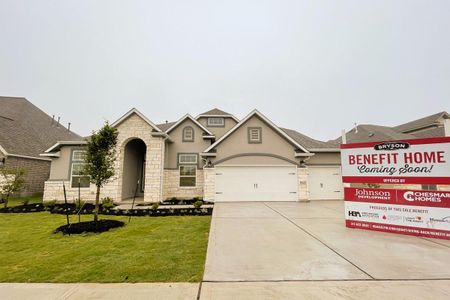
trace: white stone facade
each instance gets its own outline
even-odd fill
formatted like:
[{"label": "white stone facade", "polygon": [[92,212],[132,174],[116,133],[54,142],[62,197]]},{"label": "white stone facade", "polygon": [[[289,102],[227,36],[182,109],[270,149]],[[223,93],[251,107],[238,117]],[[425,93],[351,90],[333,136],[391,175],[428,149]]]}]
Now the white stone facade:
[{"label": "white stone facade", "polygon": [[174,170],[164,170],[163,196],[163,199],[166,200],[171,198],[184,199],[192,199],[196,197],[200,198],[204,198],[204,177],[203,170],[197,168],[196,177],[196,187],[180,187],[179,184],[180,178],[178,169]]},{"label": "white stone facade", "polygon": [[204,168],[203,172],[204,178],[204,180],[203,197],[205,201],[214,202],[215,198],[215,168]]},{"label": "white stone facade", "polygon": [[309,201],[309,197],[308,178],[308,168],[306,167],[298,167],[297,169],[298,183],[298,193],[299,201]]}]

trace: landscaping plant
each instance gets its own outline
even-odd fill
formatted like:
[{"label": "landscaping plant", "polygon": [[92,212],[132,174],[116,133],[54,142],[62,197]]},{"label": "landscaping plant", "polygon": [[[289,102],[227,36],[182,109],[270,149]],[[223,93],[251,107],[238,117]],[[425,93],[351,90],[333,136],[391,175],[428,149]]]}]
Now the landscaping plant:
[{"label": "landscaping plant", "polygon": [[25,170],[17,168],[18,169],[6,168],[0,168],[0,175],[1,179],[0,184],[0,193],[1,199],[4,204],[4,208],[7,208],[9,197],[14,194],[19,192],[23,189],[25,182]]},{"label": "landscaping plant", "polygon": [[86,158],[85,156],[86,165],[84,171],[85,174],[90,176],[91,183],[95,184],[97,189],[96,193],[94,215],[94,222],[98,222],[98,218],[100,195],[100,190],[110,179],[114,174],[114,165],[116,158],[116,150],[118,130],[110,126],[107,121],[100,130],[92,134],[87,142],[86,151]]},{"label": "landscaping plant", "polygon": [[194,207],[198,209],[199,208],[203,205],[203,201],[199,200],[193,203]]}]

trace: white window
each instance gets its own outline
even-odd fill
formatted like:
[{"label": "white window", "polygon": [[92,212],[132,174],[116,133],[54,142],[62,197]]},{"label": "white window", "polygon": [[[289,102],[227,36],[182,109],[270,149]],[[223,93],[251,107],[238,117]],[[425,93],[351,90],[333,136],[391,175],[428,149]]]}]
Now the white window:
[{"label": "white window", "polygon": [[196,185],[196,174],[198,157],[197,154],[179,154],[179,169],[180,179],[179,186],[182,187],[195,187]]},{"label": "white window", "polygon": [[208,126],[217,127],[223,127],[225,122],[223,117],[211,117],[207,119],[207,124]]},{"label": "white window", "polygon": [[261,128],[257,127],[249,127],[248,130],[248,142],[251,143],[261,143],[262,141],[261,132]]},{"label": "white window", "polygon": [[76,189],[79,185],[82,188],[86,188],[90,186],[90,176],[86,175],[83,174],[86,163],[85,162],[85,158],[86,152],[82,150],[75,150],[72,154],[71,177],[71,187]]},{"label": "white window", "polygon": [[183,128],[183,139],[182,137],[183,142],[193,142],[194,140],[194,131],[192,127],[190,126],[186,126],[188,127]]},{"label": "white window", "polygon": [[179,154],[179,164],[197,164],[197,154]]}]

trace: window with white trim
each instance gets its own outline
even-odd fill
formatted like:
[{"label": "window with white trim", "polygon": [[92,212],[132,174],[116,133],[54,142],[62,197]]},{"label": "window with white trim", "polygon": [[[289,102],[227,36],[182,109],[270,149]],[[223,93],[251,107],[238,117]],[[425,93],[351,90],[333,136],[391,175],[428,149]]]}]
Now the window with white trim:
[{"label": "window with white trim", "polygon": [[74,150],[72,154],[71,177],[71,187],[76,189],[79,185],[82,188],[88,188],[90,185],[90,176],[88,175],[84,175],[84,169],[86,164],[85,159],[86,152],[83,150]]},{"label": "window with white trim", "polygon": [[225,125],[224,118],[222,117],[209,117],[207,120],[207,125],[213,127],[221,127]]},{"label": "window with white trim", "polygon": [[183,139],[182,137],[183,142],[193,142],[194,140],[194,129],[190,126],[188,126],[183,128]]},{"label": "window with white trim", "polygon": [[182,187],[195,187],[196,185],[196,172],[197,168],[198,156],[197,154],[179,154],[179,173],[180,177],[179,186]]},{"label": "window with white trim", "polygon": [[257,127],[249,127],[248,130],[248,142],[251,143],[261,143],[262,141],[261,132],[261,128]]}]

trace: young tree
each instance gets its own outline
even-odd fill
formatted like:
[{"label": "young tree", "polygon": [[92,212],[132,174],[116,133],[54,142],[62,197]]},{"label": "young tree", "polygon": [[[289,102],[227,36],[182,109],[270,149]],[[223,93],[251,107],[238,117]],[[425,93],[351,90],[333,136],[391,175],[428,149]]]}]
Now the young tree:
[{"label": "young tree", "polygon": [[23,189],[25,182],[25,170],[17,168],[18,169],[8,168],[0,168],[0,194],[1,198],[4,203],[4,207],[6,208],[8,204],[9,197],[14,194],[19,192]]},{"label": "young tree", "polygon": [[107,121],[99,131],[93,133],[87,142],[85,162],[86,161],[84,173],[90,176],[91,183],[95,184],[97,188],[96,193],[94,215],[94,221],[98,222],[98,216],[100,192],[101,188],[107,183],[114,174],[114,165],[116,158],[116,150],[118,130],[110,126]]}]

